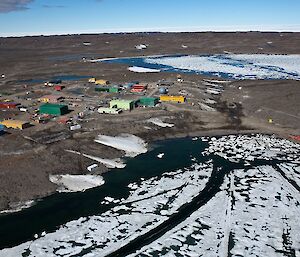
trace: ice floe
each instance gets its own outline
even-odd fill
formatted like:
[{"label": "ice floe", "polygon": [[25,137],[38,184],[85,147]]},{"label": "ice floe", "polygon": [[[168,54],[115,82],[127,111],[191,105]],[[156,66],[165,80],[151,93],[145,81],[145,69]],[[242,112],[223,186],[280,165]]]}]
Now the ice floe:
[{"label": "ice floe", "polygon": [[163,158],[165,154],[163,153],[161,153],[156,156],[161,159],[162,158]]},{"label": "ice floe", "polygon": [[225,136],[218,138],[212,137],[209,143],[209,147],[202,154],[208,154],[212,153],[220,156],[233,162],[237,162],[245,160],[249,161],[253,161],[257,158],[269,160],[275,159],[278,160],[284,160],[291,161],[296,163],[300,162],[299,148],[299,144],[297,144],[288,140],[266,135],[258,134],[254,135],[231,135]]},{"label": "ice floe", "polygon": [[300,247],[300,225],[297,218],[300,211],[299,203],[300,199],[299,192],[292,188],[288,181],[282,178],[280,174],[270,166],[262,166],[246,170],[234,170],[227,174],[221,187],[221,191],[205,205],[199,209],[183,222],[152,243],[142,248],[137,253],[128,256],[155,256],[175,256],[179,254],[183,256],[287,256],[298,256]]},{"label": "ice floe", "polygon": [[145,141],[138,137],[134,135],[128,134],[120,134],[122,135],[113,137],[115,136],[98,135],[98,136],[95,140],[95,142],[108,146],[121,150],[125,151],[127,156],[131,156],[133,157],[142,153],[146,153],[147,151],[147,145]]},{"label": "ice floe", "polygon": [[[67,223],[62,226],[54,232],[47,234],[43,237],[35,238],[31,241],[9,249],[0,250],[0,257],[20,257],[26,253],[26,257],[37,256],[51,257],[56,256],[105,256],[131,241],[140,235],[156,227],[177,211],[183,204],[192,200],[205,186],[212,172],[212,164],[193,164],[191,167],[171,172],[167,172],[157,177],[147,180],[141,180],[130,185],[131,191],[129,197],[121,202],[110,210],[98,216],[93,216],[81,218]],[[106,203],[113,203],[117,200],[109,196],[104,199]]]},{"label": "ice floe", "polygon": [[92,175],[72,175],[66,174],[68,175],[49,175],[49,180],[60,187],[56,190],[59,192],[77,192],[84,191],[88,189],[100,186],[104,184],[104,180],[102,176]]},{"label": "ice floe", "polygon": [[[181,207],[197,198],[202,191],[210,192],[215,185],[217,191],[202,204],[197,205],[194,211],[183,220],[180,220],[157,238],[153,236],[153,241],[136,249],[136,252],[126,256],[254,256],[300,256],[300,225],[298,217],[300,212],[299,178],[300,150],[298,145],[290,141],[273,136],[257,134],[259,135],[233,135],[218,137],[210,137],[200,138],[208,144],[203,154],[209,157],[202,163],[194,163],[189,167],[167,172],[148,179],[141,179],[128,185],[129,195],[126,199],[116,199],[110,196],[105,197],[102,203],[112,205],[111,209],[101,214],[82,218],[66,223],[55,231],[15,247],[1,250],[0,257],[43,256],[83,256],[88,257],[95,256],[99,257],[114,253],[118,249],[157,227],[181,211]],[[227,169],[230,162],[233,169]],[[224,161],[224,165],[220,165],[220,159]],[[244,160],[251,165],[244,165]]]}]

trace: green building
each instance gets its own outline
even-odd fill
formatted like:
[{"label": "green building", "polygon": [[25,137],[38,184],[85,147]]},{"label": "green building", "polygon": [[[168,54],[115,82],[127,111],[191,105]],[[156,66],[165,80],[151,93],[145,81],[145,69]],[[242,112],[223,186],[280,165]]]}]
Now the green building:
[{"label": "green building", "polygon": [[100,92],[104,92],[115,93],[119,93],[120,89],[117,87],[103,87],[97,86],[96,88],[95,86],[95,91]]},{"label": "green building", "polygon": [[95,87],[95,91],[100,92],[110,92],[109,87]]},{"label": "green building", "polygon": [[138,102],[138,105],[143,106],[150,107],[154,107],[157,103],[158,105],[159,99],[160,98],[150,97],[142,97],[144,98],[140,98]]},{"label": "green building", "polygon": [[135,105],[135,101],[131,100],[127,100],[117,99],[118,100],[114,100],[110,101],[110,108],[116,108],[126,110],[131,110],[133,109]]},{"label": "green building", "polygon": [[119,93],[120,89],[117,87],[109,87],[109,92],[112,93]]},{"label": "green building", "polygon": [[57,115],[57,116],[67,114],[69,110],[67,105],[53,104],[47,103],[45,104],[40,106],[39,110],[40,114],[44,114]]}]

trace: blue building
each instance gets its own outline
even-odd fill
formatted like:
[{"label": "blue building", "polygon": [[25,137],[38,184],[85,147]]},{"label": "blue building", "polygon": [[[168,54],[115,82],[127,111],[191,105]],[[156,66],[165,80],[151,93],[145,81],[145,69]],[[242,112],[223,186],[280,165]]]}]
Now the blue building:
[{"label": "blue building", "polygon": [[5,131],[5,126],[1,124],[0,125],[0,135],[2,135]]}]

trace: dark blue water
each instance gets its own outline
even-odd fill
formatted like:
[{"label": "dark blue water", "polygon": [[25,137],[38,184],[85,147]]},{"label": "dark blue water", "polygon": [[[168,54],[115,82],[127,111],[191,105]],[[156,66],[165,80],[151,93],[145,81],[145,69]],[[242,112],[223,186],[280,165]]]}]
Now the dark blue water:
[{"label": "dark blue water", "polygon": [[[198,70],[188,69],[181,69],[166,65],[149,63],[144,60],[148,58],[156,60],[155,59],[170,57],[174,58],[187,56],[189,55],[182,55],[178,54],[176,55],[167,55],[156,57],[147,57],[119,58],[109,60],[99,61],[106,63],[114,63],[125,64],[129,66],[135,66],[153,69],[158,69],[163,72],[182,73],[195,74],[221,78],[226,79],[232,79],[236,80],[243,79],[257,79],[258,75],[254,74],[243,75],[239,74],[235,74],[228,72],[218,72],[210,71],[210,72]],[[234,59],[226,54],[218,54],[214,55],[192,55],[194,56],[205,57],[209,57],[211,62],[215,60],[218,64],[223,64],[229,66],[242,68],[252,66],[253,68],[257,68],[263,71],[268,71],[271,75],[273,71],[275,73],[280,73],[280,77],[274,77],[279,80],[283,79],[287,79],[287,77],[294,77],[294,79],[299,79],[299,75],[295,72],[290,72],[286,71],[282,68],[275,66],[256,64],[250,61]],[[266,80],[271,79],[275,79],[271,76],[266,76],[262,78]],[[280,63],[277,64],[280,65]]]},{"label": "dark blue water", "polygon": [[[80,193],[65,193],[57,194],[47,197],[40,201],[34,206],[18,213],[0,216],[0,249],[14,246],[26,241],[33,239],[34,234],[45,231],[50,232],[55,230],[61,225],[69,221],[77,219],[81,217],[100,214],[115,206],[114,204],[104,205],[99,204],[108,196],[118,199],[127,198],[129,194],[128,184],[134,182],[139,182],[141,177],[147,179],[156,176],[160,176],[163,172],[175,170],[186,167],[190,167],[193,162],[190,157],[195,157],[198,162],[208,161],[208,157],[204,157],[201,153],[208,144],[201,141],[193,141],[189,138],[185,139],[177,139],[158,142],[154,145],[154,149],[148,153],[140,155],[133,159],[127,159],[127,165],[125,169],[115,169],[105,174],[104,177],[106,182],[103,186]],[[156,158],[158,153],[166,153],[163,159]]]},{"label": "dark blue water", "polygon": [[[203,150],[208,146],[207,142],[198,141],[194,141],[190,138],[176,139],[157,142],[152,146],[153,150],[145,154],[140,155],[133,159],[127,159],[127,164],[126,168],[121,170],[115,169],[104,175],[106,183],[101,187],[92,189],[82,193],[59,194],[55,194],[40,201],[34,206],[21,212],[13,214],[0,216],[0,249],[11,247],[32,239],[35,233],[39,234],[44,231],[49,232],[56,230],[59,226],[69,221],[88,216],[94,215],[98,215],[112,208],[116,204],[102,205],[101,203],[107,195],[120,200],[129,196],[129,192],[128,183],[139,182],[141,178],[148,179],[154,177],[159,177],[165,172],[172,171],[189,167],[195,162],[200,163],[212,160],[213,164],[213,171],[204,189],[190,202],[184,204],[167,220],[157,226],[144,234],[140,235],[136,238],[107,256],[110,257],[125,256],[158,239],[168,231],[178,225],[193,213],[204,205],[218,193],[223,182],[225,175],[236,169],[250,169],[254,166],[270,165],[275,166],[282,161],[270,160],[258,160],[252,161],[250,166],[246,166],[242,160],[238,163],[233,163],[218,156],[211,154],[207,156],[202,155]],[[158,153],[165,153],[164,158],[162,159],[157,158]],[[230,248],[233,242],[229,243]],[[84,255],[78,254],[78,257]]]},{"label": "dark blue water", "polygon": [[[102,61],[100,62],[108,63],[127,64],[125,65],[131,66],[135,66],[153,69],[158,69],[162,71],[162,72],[183,73],[195,74],[202,75],[218,77],[221,77],[225,79],[229,79],[233,77],[234,74],[217,72],[208,72],[193,70],[181,69],[166,65],[149,63],[145,62],[146,57],[138,57],[134,58],[120,58]],[[189,56],[187,55],[172,55],[168,56],[163,56],[166,57],[178,57]],[[159,57],[151,57],[151,59],[161,58]],[[210,56],[208,55],[202,55],[205,56]]]}]

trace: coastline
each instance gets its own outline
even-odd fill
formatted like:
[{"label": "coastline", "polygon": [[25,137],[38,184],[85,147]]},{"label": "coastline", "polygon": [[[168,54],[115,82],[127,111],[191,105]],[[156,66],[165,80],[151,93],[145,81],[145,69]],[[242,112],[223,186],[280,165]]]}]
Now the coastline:
[{"label": "coastline", "polygon": [[[6,235],[6,240],[3,240],[1,248],[12,251],[8,249],[22,243],[29,242],[40,235],[47,238],[69,224],[85,222],[114,210],[118,213],[119,208],[127,202],[128,196],[133,196],[132,200],[136,199],[135,189],[139,192],[148,191],[151,196],[156,190],[150,190],[161,178],[169,177],[171,181],[165,180],[165,186],[158,186],[163,192],[167,188],[177,188],[169,175],[183,176],[197,188],[203,183],[205,184],[205,180],[202,176],[206,172],[204,167],[209,164],[220,167],[224,165],[224,169],[231,172],[231,168],[238,168],[245,167],[250,170],[249,175],[253,173],[256,165],[260,166],[264,163],[272,162],[269,157],[273,158],[280,157],[286,150],[295,155],[296,145],[273,136],[265,136],[261,134],[241,135],[237,132],[238,136],[211,137],[198,138],[168,139],[154,142],[150,147],[151,151],[147,154],[137,156],[128,160],[125,172],[113,170],[105,175],[106,182],[102,187],[82,193],[74,194],[55,194],[41,202],[31,209],[14,215],[1,217],[1,224],[3,224],[2,235]],[[13,237],[21,224],[25,230],[21,233],[22,240]],[[198,183],[194,184],[190,179],[189,170],[195,172],[195,179],[200,175]],[[255,164],[251,162],[256,154],[262,154],[266,162],[258,160]],[[146,206],[155,201],[141,194],[140,198],[146,200]],[[39,219],[38,228],[32,227],[32,223],[36,218]],[[232,155],[232,151],[222,152],[224,148],[233,149],[237,154]],[[213,185],[218,189],[218,183],[212,178]],[[161,161],[159,154],[165,154]],[[215,171],[222,176],[226,173]],[[50,217],[54,222],[47,223]],[[260,152],[262,146],[265,151]],[[278,145],[281,151],[276,150]],[[237,174],[249,174],[242,172]],[[291,149],[285,146],[292,146]],[[164,211],[160,214],[165,215]],[[229,181],[225,180],[225,184]],[[160,195],[156,196],[160,199]]]},{"label": "coastline", "polygon": [[[6,78],[0,81],[0,90],[16,101],[22,100],[25,106],[29,104],[27,92],[32,91],[30,98],[36,99],[51,90],[38,83],[28,83],[25,90],[23,81],[38,78],[48,80],[58,75],[65,76],[100,76],[113,83],[120,84],[132,81],[138,81],[149,85],[149,95],[157,88],[156,83],[162,80],[175,82],[170,89],[170,94],[186,93],[188,100],[184,105],[167,103],[158,108],[140,109],[114,116],[101,116],[96,111],[88,114],[86,120],[81,121],[82,131],[70,131],[68,126],[59,124],[55,121],[31,127],[23,131],[11,130],[0,138],[0,210],[12,209],[14,204],[34,199],[42,199],[56,192],[57,187],[49,181],[49,175],[77,175],[88,174],[86,167],[96,163],[81,156],[65,152],[66,149],[105,159],[119,158],[123,155],[121,151],[94,143],[93,140],[100,134],[114,136],[124,133],[133,134],[142,138],[150,144],[158,140],[177,138],[203,136],[218,136],[230,134],[257,133],[274,134],[288,139],[288,135],[300,135],[299,116],[299,80],[234,80],[227,84],[217,85],[221,94],[215,95],[207,93],[206,89],[214,87],[207,84],[207,80],[216,80],[220,78],[193,74],[182,74],[185,83],[177,83],[177,72],[139,73],[129,71],[126,64],[83,61],[82,58],[105,59],[143,56],[166,56],[175,54],[188,55],[233,53],[240,54],[300,54],[299,33],[262,33],[258,32],[240,33],[173,33],[117,35],[108,34],[98,35],[24,38],[14,39],[10,38],[0,39],[3,57],[0,61]],[[74,113],[78,113],[90,106],[97,106],[95,101],[105,101],[120,95],[110,94],[97,94],[87,80],[63,81],[65,88],[63,94],[74,96],[83,95],[88,101],[80,101],[81,108],[74,108]],[[145,122],[151,118],[160,118],[169,123],[175,123],[174,128],[160,128]],[[12,114],[27,120],[29,115],[12,110]],[[100,164],[96,175],[106,173],[109,169]],[[142,43],[150,45],[144,50],[138,50],[134,46]],[[67,138],[53,143],[44,142],[61,136]],[[92,46],[84,46],[81,42],[93,42]],[[265,45],[269,40],[273,42],[272,47]],[[28,49],[27,55],[22,54],[24,47]],[[3,119],[7,117],[7,112],[1,112]],[[129,98],[140,97],[136,95],[125,95]],[[213,103],[209,104],[204,101],[211,98]],[[272,125],[268,123],[270,117],[273,121]],[[217,80],[208,82],[217,84]],[[77,46],[70,49],[70,44]],[[189,47],[182,49],[182,44]]]},{"label": "coastline", "polygon": [[[228,135],[235,135],[239,134],[243,135],[250,134],[264,134],[269,135],[274,134],[278,137],[287,139],[292,140],[286,135],[284,135],[265,130],[259,129],[247,129],[243,130],[229,129],[212,129],[210,130],[202,130],[190,132],[165,133],[164,135],[155,134],[151,134],[151,140],[146,143],[150,146],[155,145],[155,142],[160,141],[176,139],[184,138],[201,137],[216,137]],[[61,193],[57,191],[58,187],[56,184],[55,188],[52,192],[46,191],[32,199],[29,199],[23,202],[15,202],[17,203],[12,202],[11,208],[3,209],[0,208],[0,216],[8,215],[14,213],[20,212],[31,207],[35,205],[35,203],[39,201],[43,201],[43,199],[56,193]],[[103,174],[111,171],[111,168],[107,168],[107,169]],[[70,194],[75,193],[79,193],[77,192],[67,192]],[[80,175],[87,175],[87,173],[83,174],[77,174]],[[125,157],[125,154],[120,157],[123,158]]]}]

